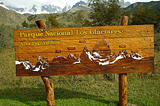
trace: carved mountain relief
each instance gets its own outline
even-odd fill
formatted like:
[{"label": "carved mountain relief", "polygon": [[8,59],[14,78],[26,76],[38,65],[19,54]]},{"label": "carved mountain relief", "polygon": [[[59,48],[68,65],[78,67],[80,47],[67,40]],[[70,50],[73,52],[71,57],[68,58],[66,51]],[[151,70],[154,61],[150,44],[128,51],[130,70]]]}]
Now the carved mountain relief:
[{"label": "carved mountain relief", "polygon": [[[37,64],[34,66],[29,62],[22,62],[16,61],[16,66],[18,69],[16,70],[22,70],[25,75],[29,75],[34,72],[37,75],[50,75],[48,74],[55,75],[71,75],[88,74],[117,73],[126,73],[133,72],[137,67],[140,71],[143,65],[151,64],[150,61],[153,60],[153,57],[142,57],[138,54],[136,53],[132,54],[128,54],[127,50],[123,50],[118,53],[112,53],[109,45],[106,40],[102,40],[96,44],[92,51],[88,50],[88,48],[86,45],[83,50],[79,57],[75,58],[74,55],[70,54],[67,55],[69,56],[64,57],[59,55],[53,58],[51,62],[48,63],[42,60],[40,55],[37,60]],[[117,72],[115,69],[117,69],[122,71]],[[17,75],[21,73],[21,72],[17,73]],[[133,71],[128,71],[128,70],[132,70]],[[38,74],[36,73],[41,72]],[[148,69],[149,71],[149,66]]]},{"label": "carved mountain relief", "polygon": [[101,41],[96,44],[93,50],[93,52],[97,52],[98,53],[102,56],[104,57],[110,55],[111,55],[111,50],[109,45],[105,39]]}]

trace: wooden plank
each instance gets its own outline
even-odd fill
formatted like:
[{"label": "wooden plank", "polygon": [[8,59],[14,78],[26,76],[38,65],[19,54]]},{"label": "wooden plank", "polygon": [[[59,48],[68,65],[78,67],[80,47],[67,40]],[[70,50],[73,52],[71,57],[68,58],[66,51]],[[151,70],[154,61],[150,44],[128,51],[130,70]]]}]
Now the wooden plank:
[{"label": "wooden plank", "polygon": [[[37,62],[39,56],[41,56],[42,60],[48,63],[49,65],[49,61],[50,62],[56,57],[59,55],[65,58],[67,58],[69,54],[71,54],[75,57],[74,58],[78,59],[83,52],[61,52],[59,53],[29,53],[15,54],[16,59],[15,57],[15,59],[21,61],[28,61],[25,59],[29,59],[30,63],[33,65],[35,65]],[[152,56],[153,58],[154,54],[154,49],[146,49],[140,50],[134,49],[131,49],[127,50],[127,51],[129,55],[132,54],[136,53],[141,54],[142,57],[147,57]],[[122,50],[123,52],[123,49],[119,49],[117,50],[112,50],[113,55],[114,54],[116,53],[118,56],[118,52],[119,54]],[[83,57],[86,58],[87,60],[87,57]]]},{"label": "wooden plank", "polygon": [[[76,70],[82,69],[85,70],[90,70],[90,73],[95,74],[120,73],[123,71],[111,71],[116,66],[112,64],[116,64],[119,65],[123,64],[132,65],[134,62],[134,67],[133,67],[124,73],[139,72],[146,72],[145,70],[152,72],[154,70],[148,70],[149,68],[145,67],[140,69],[135,67],[142,63],[138,61],[143,61],[141,62],[149,65],[152,69],[154,60],[154,36],[153,25],[139,25],[137,26],[113,26],[91,27],[64,28],[44,29],[15,30],[14,32],[15,50],[15,54],[17,70],[17,75],[22,76],[20,75],[43,76],[40,71],[48,70],[45,75],[49,76],[52,75],[60,75],[58,71],[58,74],[52,73],[53,66],[55,67],[54,70],[60,70],[63,72],[59,72],[63,75],[88,74],[84,71],[78,72],[69,71],[72,69],[67,69],[72,66]],[[23,74],[28,69],[34,73],[27,74]],[[63,69],[59,69],[59,64],[62,64]],[[109,70],[105,71],[103,69],[108,67]],[[92,70],[91,66],[95,66]],[[114,70],[122,70],[116,68]],[[80,68],[81,64],[83,68]],[[136,68],[137,70],[132,71]],[[95,71],[93,69],[97,68]]]},{"label": "wooden plank", "polygon": [[56,40],[69,39],[67,40],[76,39],[80,39],[78,38],[84,39],[88,39],[93,38],[91,39],[102,38],[102,39],[109,38],[113,38],[130,37],[145,37],[154,36],[154,30],[153,25],[136,25],[132,26],[110,26],[92,27],[85,27],[67,28],[63,28],[45,29],[37,29],[19,30],[14,30],[14,41],[21,41],[46,40]]},{"label": "wooden plank", "polygon": [[[70,40],[52,41],[42,41],[22,42],[15,42],[15,53],[23,53],[27,52],[33,53],[38,51],[39,52],[56,52],[57,48],[64,52],[67,51],[82,51],[86,45],[91,50],[93,49],[96,43],[101,41],[104,39],[88,39],[87,38],[86,43],[79,43],[80,40]],[[154,48],[154,41],[153,37],[139,37],[137,38],[120,38],[110,39],[106,39],[107,43],[109,44],[111,49],[121,49],[119,48],[126,49],[131,49],[129,48],[136,49],[153,48]],[[70,47],[74,47],[76,48],[69,49],[67,48]],[[122,45],[125,45],[125,47],[122,47]]]},{"label": "wooden plank", "polygon": [[[137,61],[132,61],[129,59],[124,60],[120,60],[114,63],[115,64],[103,65],[99,65],[98,63],[94,62],[94,64],[92,63],[87,63],[87,64],[84,62],[88,60],[82,61],[85,63],[77,64],[57,64],[59,63],[48,64],[48,65],[44,63],[43,67],[41,64],[41,66],[37,64],[33,70],[29,69],[31,68],[25,69],[25,66],[24,68],[23,63],[16,66],[17,69],[16,74],[17,72],[17,76],[45,76],[50,75],[50,76],[73,75],[79,75],[96,74],[102,74],[106,73],[110,74],[117,73],[129,73],[146,72],[152,72],[153,68],[154,70],[154,65],[153,63],[154,57],[147,57],[149,58],[144,58],[144,59],[140,61],[136,60]],[[66,61],[61,61],[61,63],[65,62]],[[27,65],[29,66],[30,65],[26,63],[26,65]],[[39,68],[40,70],[37,69]],[[41,69],[44,68],[46,69]]]}]

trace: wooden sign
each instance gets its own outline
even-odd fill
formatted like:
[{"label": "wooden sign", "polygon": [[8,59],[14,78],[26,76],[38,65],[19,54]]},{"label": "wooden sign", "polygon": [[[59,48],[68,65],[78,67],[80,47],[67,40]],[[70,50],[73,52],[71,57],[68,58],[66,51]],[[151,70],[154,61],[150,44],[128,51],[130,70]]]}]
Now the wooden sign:
[{"label": "wooden sign", "polygon": [[63,28],[45,29],[38,29],[16,30],[14,31],[15,51],[16,66],[16,70],[17,76],[44,76],[67,75],[73,75],[96,74],[119,73],[125,73],[148,72],[153,72],[154,68],[154,30],[153,25],[136,25],[134,26],[112,26],[90,27]]}]

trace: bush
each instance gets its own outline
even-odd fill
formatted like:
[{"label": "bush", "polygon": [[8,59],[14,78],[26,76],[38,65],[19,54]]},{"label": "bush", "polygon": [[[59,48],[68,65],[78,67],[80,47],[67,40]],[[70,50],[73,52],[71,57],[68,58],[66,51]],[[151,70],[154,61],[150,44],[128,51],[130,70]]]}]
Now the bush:
[{"label": "bush", "polygon": [[160,33],[156,33],[154,37],[154,43],[155,49],[156,51],[160,51]]},{"label": "bush", "polygon": [[3,48],[8,47],[13,47],[14,46],[13,35],[13,30],[14,28],[10,26],[3,24],[1,24],[0,27],[0,52]]},{"label": "bush", "polygon": [[135,12],[134,10],[132,20],[132,25],[140,25],[149,24],[153,24],[156,31],[157,30],[158,31],[160,19],[160,14],[156,9],[155,11],[154,7],[145,7],[147,8],[140,7],[142,8],[138,8]]}]

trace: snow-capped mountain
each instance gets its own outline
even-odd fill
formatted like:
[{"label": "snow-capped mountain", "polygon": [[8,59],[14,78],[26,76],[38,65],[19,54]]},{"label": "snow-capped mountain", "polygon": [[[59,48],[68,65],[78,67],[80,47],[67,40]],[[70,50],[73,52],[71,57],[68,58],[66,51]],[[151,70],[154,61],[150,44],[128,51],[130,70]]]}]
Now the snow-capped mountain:
[{"label": "snow-capped mountain", "polygon": [[119,1],[119,6],[120,4],[122,8],[127,7],[132,4],[129,2],[124,2],[124,0],[120,0],[122,1]]},{"label": "snow-capped mountain", "polygon": [[73,8],[77,6],[88,6],[88,4],[82,1],[81,1],[79,2],[78,2],[74,5],[71,7]]},{"label": "snow-capped mountain", "polygon": [[[85,47],[82,54],[81,53],[80,60],[82,60],[78,63],[83,63],[87,61],[99,63],[97,64],[102,65],[106,65],[113,64],[117,61],[122,59],[126,59],[139,60],[143,59],[143,57],[142,57],[138,54],[136,53],[129,55],[127,51],[128,50],[122,50],[122,51],[118,53],[118,55],[115,53],[112,55],[111,51],[108,55],[101,56],[103,55],[98,54],[100,53],[100,51],[94,52],[96,51],[89,51],[87,47]],[[105,42],[104,40],[103,42]]]},{"label": "snow-capped mountain", "polygon": [[[17,7],[7,6],[8,8],[9,9],[18,13],[22,14],[26,13],[35,14],[50,13],[59,13],[66,12],[71,9],[71,6],[66,3],[66,6],[63,8],[61,8],[61,7],[49,4],[47,5],[37,5],[33,4],[33,6],[29,7]],[[4,3],[3,5],[5,6]]]},{"label": "snow-capped mountain", "polygon": [[[62,8],[58,6],[49,4],[45,5],[39,5],[33,4],[32,6],[28,7],[19,7],[7,6],[2,2],[0,0],[0,6],[5,8],[16,12],[22,14],[26,13],[35,14],[50,13],[59,13],[68,12],[66,11],[74,12],[78,10],[88,10],[92,9],[88,6],[88,4],[82,1],[78,2],[74,5],[71,7],[67,2],[64,8]],[[124,0],[122,0],[118,3],[123,7],[125,7],[129,5],[131,4],[128,2],[124,2]]]},{"label": "snow-capped mountain", "polygon": [[78,10],[90,10],[91,9],[88,5],[88,4],[83,1],[79,1],[81,2],[78,2],[74,5],[72,7],[69,11],[70,12],[76,12]]},{"label": "snow-capped mountain", "polygon": [[28,61],[23,62],[15,61],[15,64],[18,65],[22,65],[25,70],[37,71],[35,72],[40,71],[41,71],[41,72],[49,67],[49,66],[44,60],[43,62],[40,55],[38,58],[37,64],[34,66]]},{"label": "snow-capped mountain", "polygon": [[[97,43],[92,51],[88,50],[88,48],[89,47],[85,46],[79,57],[75,58],[73,54],[68,54],[68,56],[62,56],[58,55],[52,59],[52,61],[48,63],[42,60],[40,55],[39,57],[38,57],[36,65],[34,67],[29,61],[23,62],[17,61],[15,62],[17,67],[20,67],[21,70],[23,70],[35,72],[45,72],[49,70],[54,70],[54,67],[56,72],[59,69],[66,67],[69,65],[71,66],[69,69],[69,70],[74,67],[80,67],[78,68],[84,67],[88,69],[96,67],[108,67],[112,66],[116,64],[127,64],[128,62],[132,63],[133,62],[137,62],[143,60],[143,56],[142,58],[139,54],[135,53],[129,55],[127,51],[128,50],[123,50],[118,53],[119,54],[113,53],[111,52],[110,47],[106,40],[103,40]],[[104,49],[106,50],[103,50]],[[59,68],[56,68],[57,67]]]},{"label": "snow-capped mountain", "polygon": [[4,3],[0,1],[0,6],[6,9],[10,10]]},{"label": "snow-capped mountain", "polygon": [[58,6],[51,5],[49,4],[50,5],[45,5],[41,6],[41,12],[45,12],[54,13],[61,13],[62,12],[62,8]]},{"label": "snow-capped mountain", "polygon": [[52,5],[48,4],[50,5],[41,5],[43,6],[39,5],[34,5],[31,7],[23,7],[19,8],[17,7],[8,6],[11,10],[21,14],[27,13],[34,14],[49,13],[62,13],[63,12],[61,7]]},{"label": "snow-capped mountain", "polygon": [[65,7],[62,9],[62,12],[66,12],[71,9],[71,6],[66,3]]}]

